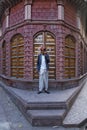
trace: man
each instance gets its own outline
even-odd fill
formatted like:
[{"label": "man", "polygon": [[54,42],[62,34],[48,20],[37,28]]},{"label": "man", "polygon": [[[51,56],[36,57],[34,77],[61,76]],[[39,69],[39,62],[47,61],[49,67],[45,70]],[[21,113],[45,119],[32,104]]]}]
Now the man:
[{"label": "man", "polygon": [[39,73],[39,90],[38,94],[42,93],[42,92],[44,88],[44,91],[48,94],[49,94],[48,87],[48,73],[49,65],[50,59],[49,61],[49,56],[46,52],[46,48],[43,46],[40,48],[41,52],[38,56],[37,65],[37,69]]}]

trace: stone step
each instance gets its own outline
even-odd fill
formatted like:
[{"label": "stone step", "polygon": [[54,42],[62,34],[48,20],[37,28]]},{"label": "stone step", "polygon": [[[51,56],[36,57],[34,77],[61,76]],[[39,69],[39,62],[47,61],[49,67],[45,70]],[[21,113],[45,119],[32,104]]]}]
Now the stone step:
[{"label": "stone step", "polygon": [[30,103],[27,103],[27,105],[26,109],[34,110],[35,108],[35,110],[38,109],[36,110],[42,109],[40,110],[47,109],[66,109],[67,107],[67,106],[66,102],[34,102]]},{"label": "stone step", "polygon": [[37,94],[37,91],[32,91],[16,89],[17,88],[8,87],[3,84],[1,84],[6,91],[10,96],[13,101],[18,107],[25,116],[33,126],[47,126],[62,125],[62,122],[65,116],[69,110],[72,104],[79,92],[81,88],[82,87],[78,87],[70,89],[59,91],[50,91],[50,94],[43,93],[39,94]]},{"label": "stone step", "polygon": [[54,110],[28,110],[27,113],[27,118],[30,122],[32,125],[33,126],[53,126],[57,125],[58,126],[62,124],[62,121],[65,115],[65,111],[66,112],[63,108],[63,110],[58,110],[52,109]]}]

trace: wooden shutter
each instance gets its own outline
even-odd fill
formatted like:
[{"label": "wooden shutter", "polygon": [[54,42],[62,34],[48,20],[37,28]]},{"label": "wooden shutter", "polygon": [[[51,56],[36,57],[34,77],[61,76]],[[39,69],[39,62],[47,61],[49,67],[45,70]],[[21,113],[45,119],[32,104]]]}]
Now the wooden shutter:
[{"label": "wooden shutter", "polygon": [[66,38],[65,41],[65,78],[71,78],[75,77],[75,59],[76,61],[75,56],[75,40],[70,36]]},{"label": "wooden shutter", "polygon": [[55,62],[56,58],[55,51],[55,39],[50,33],[46,32],[41,32],[43,33],[39,33],[34,39],[34,70],[33,75],[34,79],[38,79],[39,78],[38,74],[36,70],[37,62],[37,57],[40,52],[40,48],[42,44],[45,44],[47,50],[47,54],[48,53],[50,57],[49,72],[49,79],[55,79],[56,77],[56,71],[55,73],[56,69],[55,65],[56,67]]},{"label": "wooden shutter", "polygon": [[24,44],[23,37],[21,35],[18,35],[14,36],[11,42],[11,76],[19,78],[22,78],[24,73]]},{"label": "wooden shutter", "polygon": [[55,43],[55,39],[52,35],[47,32],[46,33],[46,48],[48,53],[50,57],[49,70],[49,79],[55,79],[56,77],[56,64],[55,66],[56,62],[56,56]]}]

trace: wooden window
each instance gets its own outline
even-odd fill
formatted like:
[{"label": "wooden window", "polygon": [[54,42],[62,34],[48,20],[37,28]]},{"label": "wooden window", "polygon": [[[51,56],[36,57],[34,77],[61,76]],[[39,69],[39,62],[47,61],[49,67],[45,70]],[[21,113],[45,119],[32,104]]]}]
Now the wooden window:
[{"label": "wooden window", "polygon": [[2,46],[2,72],[5,76],[6,74],[6,42],[4,42]]},{"label": "wooden window", "polygon": [[22,78],[24,74],[24,41],[23,37],[19,34],[17,35],[16,35],[12,38],[11,43],[11,76],[14,77],[18,78]]},{"label": "wooden window", "polygon": [[55,64],[56,59],[56,55],[54,54],[56,54],[55,47],[55,39],[53,35],[48,32],[43,32],[39,33],[39,34],[35,36],[34,41],[34,70],[33,75],[34,79],[38,79],[38,74],[36,70],[37,62],[37,57],[40,52],[40,48],[42,44],[45,44],[47,52],[48,53],[50,57],[49,70],[49,79],[55,79],[56,77],[56,62]]},{"label": "wooden window", "polygon": [[71,36],[69,36],[65,38],[65,75],[64,73],[66,79],[67,78],[71,78],[75,77],[75,63],[76,59],[75,52],[75,39]]}]

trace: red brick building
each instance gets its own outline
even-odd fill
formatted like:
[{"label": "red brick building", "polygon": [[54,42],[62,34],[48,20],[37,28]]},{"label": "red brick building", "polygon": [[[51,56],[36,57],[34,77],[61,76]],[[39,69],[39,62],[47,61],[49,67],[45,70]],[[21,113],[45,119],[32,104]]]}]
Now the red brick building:
[{"label": "red brick building", "polygon": [[14,0],[16,1],[10,0],[2,0],[0,3],[0,59],[0,78],[14,86],[20,85],[19,83],[23,82],[27,87],[36,85],[38,77],[36,70],[36,64],[37,56],[39,52],[39,47],[43,44],[45,44],[48,52],[50,56],[50,63],[49,78],[49,82],[52,82],[52,86],[58,87],[65,86],[63,85],[68,86],[72,84],[71,86],[76,85],[77,81],[77,79],[81,80],[81,76],[85,75],[86,77],[87,67],[87,44],[86,40],[87,34],[87,12],[86,10],[87,6],[85,1],[83,0],[27,0]]}]

